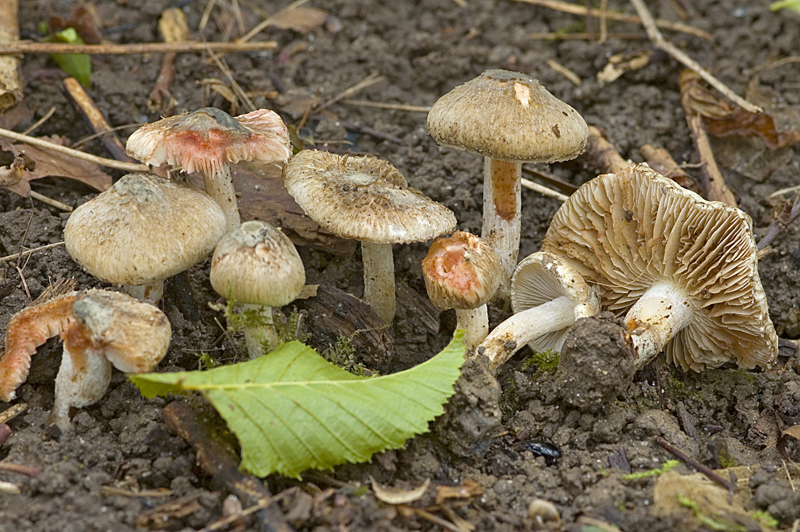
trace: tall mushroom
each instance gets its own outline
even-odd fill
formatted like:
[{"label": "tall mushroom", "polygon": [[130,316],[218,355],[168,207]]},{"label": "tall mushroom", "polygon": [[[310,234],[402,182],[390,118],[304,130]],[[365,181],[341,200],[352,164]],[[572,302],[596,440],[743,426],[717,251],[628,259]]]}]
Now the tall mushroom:
[{"label": "tall mushroom", "polygon": [[601,296],[603,308],[625,316],[626,325],[637,349],[636,368],[641,368],[663,350],[669,362],[695,371],[718,366],[733,357],[743,368],[770,367],[778,355],[777,337],[768,313],[766,298],[758,275],[756,250],[750,218],[740,210],[718,202],[709,202],[660,175],[644,163],[613,174],[602,175],[581,186],[557,212],[544,239],[541,249],[565,258]]},{"label": "tall mushroom", "polygon": [[53,336],[60,335],[64,343],[64,352],[55,385],[55,400],[50,419],[63,430],[70,428],[69,408],[91,405],[100,399],[106,390],[110,381],[112,365],[127,373],[140,373],[152,371],[166,354],[171,337],[171,328],[165,315],[157,308],[120,293],[101,290],[89,290],[82,292],[73,292],[22,310],[12,317],[6,332],[6,351],[0,363],[0,399],[10,401],[14,399],[17,387],[26,380],[30,366],[30,359],[37,347]]},{"label": "tall mushroom", "polygon": [[189,185],[167,180],[153,174],[129,174],[122,177],[108,190],[75,209],[67,221],[64,232],[65,247],[72,258],[93,275],[104,281],[123,286],[126,292],[141,300],[155,302],[161,299],[164,279],[190,268],[210,253],[224,233],[226,220],[221,208],[208,195]]},{"label": "tall mushroom", "polygon": [[294,245],[282,232],[266,222],[252,221],[244,223],[221,239],[213,254],[210,275],[211,284],[217,293],[226,297],[231,297],[248,311],[258,313],[253,319],[247,321],[244,330],[247,349],[251,359],[265,354],[277,347],[279,340],[272,324],[272,308],[286,305],[295,299],[305,284],[305,274],[302,261]]},{"label": "tall mushroom", "polygon": [[469,233],[457,231],[451,237],[435,239],[422,263],[423,277],[429,297],[433,305],[440,310],[455,309],[457,320],[457,328],[465,330],[464,343],[468,351],[474,349],[488,335],[488,313],[486,304],[493,296],[499,286],[501,273],[499,258],[490,245],[478,237]]},{"label": "tall mushroom", "polygon": [[227,222],[227,233],[239,226],[240,218],[229,165],[241,161],[253,161],[263,163],[286,161],[292,154],[287,129],[280,117],[273,111],[261,109],[234,118],[217,108],[202,108],[195,111],[167,118],[142,126],[129,137],[125,148],[129,155],[149,165],[158,166],[165,163],[174,166],[180,166],[182,171],[188,173],[199,171],[203,177],[206,191],[223,209]]},{"label": "tall mushroom", "polygon": [[595,292],[567,261],[549,253],[538,252],[530,255],[519,263],[512,279],[511,287],[512,307],[515,313],[491,332],[478,348],[477,352],[489,358],[491,370],[495,372],[514,354],[527,344],[535,353],[549,349],[560,351],[569,328],[577,319],[594,315],[600,310],[600,301]]},{"label": "tall mushroom", "polygon": [[517,264],[521,226],[521,167],[523,162],[540,162],[549,163],[573,159],[583,151],[588,137],[587,125],[577,111],[551,94],[533,78],[524,74],[503,70],[488,70],[476,78],[455,88],[435,102],[428,115],[427,124],[430,135],[441,145],[478,153],[484,156],[484,203],[482,237],[492,245],[502,261],[503,275],[502,289],[506,292],[512,274]]},{"label": "tall mushroom", "polygon": [[284,167],[283,174],[285,187],[305,213],[318,224],[339,237],[361,240],[364,274],[364,299],[386,323],[391,323],[395,313],[395,286],[392,244],[398,244],[425,241],[453,231],[456,224],[455,214],[444,206],[428,198],[418,190],[408,186],[404,177],[393,165],[374,157],[340,156],[323,151],[305,150],[295,155]]}]

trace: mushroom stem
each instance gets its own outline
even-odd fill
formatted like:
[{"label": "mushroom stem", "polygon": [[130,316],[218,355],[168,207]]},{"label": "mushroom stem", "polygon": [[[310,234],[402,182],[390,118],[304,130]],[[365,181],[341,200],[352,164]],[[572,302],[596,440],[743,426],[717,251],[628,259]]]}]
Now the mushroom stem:
[{"label": "mushroom stem", "polygon": [[237,227],[241,223],[235,191],[232,180],[230,168],[227,163],[223,163],[219,169],[211,172],[201,171],[203,177],[206,193],[219,204],[225,214],[226,222],[226,233],[230,232]]},{"label": "mushroom stem", "polygon": [[628,311],[625,318],[625,323],[632,338],[637,355],[635,366],[637,370],[642,368],[661,352],[669,341],[695,318],[695,308],[684,291],[679,289],[669,282],[658,282],[651,286]]},{"label": "mushroom stem", "polygon": [[245,312],[256,313],[247,317],[247,324],[244,329],[246,348],[251,359],[267,354],[276,348],[280,342],[279,338],[273,324],[272,307],[253,304],[243,304]]},{"label": "mushroom stem", "polygon": [[362,241],[362,256],[364,275],[364,301],[373,308],[381,319],[387,324],[391,323],[395,314],[396,304],[393,253],[391,244],[379,244]]},{"label": "mushroom stem", "polygon": [[105,393],[111,380],[111,362],[100,352],[94,350],[87,345],[84,339],[78,338],[81,329],[86,328],[75,324],[64,335],[64,345],[61,363],[55,382],[55,397],[54,404],[50,417],[50,422],[55,424],[63,431],[69,430],[72,426],[69,418],[69,407],[81,408],[96,403]]},{"label": "mushroom stem", "polygon": [[575,321],[575,304],[566,296],[562,296],[553,300],[513,315],[502,323],[490,333],[477,349],[478,353],[488,357],[490,361],[490,369],[494,372],[521,348],[537,337],[571,326]]},{"label": "mushroom stem", "polygon": [[457,320],[457,329],[464,329],[465,333],[463,341],[468,353],[473,350],[488,336],[488,312],[486,304],[474,309],[455,309]]},{"label": "mushroom stem", "polygon": [[144,285],[125,285],[121,288],[124,292],[142,302],[153,304],[156,304],[163,298],[164,280],[159,280],[152,283]]},{"label": "mushroom stem", "polygon": [[521,226],[521,187],[522,163],[506,161],[484,157],[484,204],[482,237],[490,243],[501,260],[502,279],[499,291],[507,295],[509,291],[510,281],[518,260]]}]

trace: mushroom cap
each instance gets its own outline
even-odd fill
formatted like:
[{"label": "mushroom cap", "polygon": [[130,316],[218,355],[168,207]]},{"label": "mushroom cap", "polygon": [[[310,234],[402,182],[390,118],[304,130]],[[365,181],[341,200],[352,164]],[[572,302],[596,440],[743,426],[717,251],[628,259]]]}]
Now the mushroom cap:
[{"label": "mushroom cap", "polygon": [[604,308],[619,314],[625,313],[655,282],[671,282],[696,303],[695,319],[675,335],[665,348],[667,359],[687,369],[699,370],[720,365],[732,357],[744,368],[769,367],[777,356],[777,336],[769,317],[766,299],[757,270],[757,251],[750,218],[740,210],[718,202],[709,202],[660,175],[644,163],[613,174],[601,175],[580,187],[556,213],[542,244],[542,250],[564,257],[600,294]]},{"label": "mushroom cap", "polygon": [[91,274],[105,281],[120,285],[144,285],[157,282],[189,268],[209,254],[224,233],[226,221],[223,211],[208,195],[188,185],[172,181],[150,174],[128,174],[119,179],[111,188],[79,207],[70,215],[64,230],[65,245],[70,256]]},{"label": "mushroom cap", "polygon": [[379,244],[421,242],[454,231],[457,219],[452,211],[427,197],[419,190],[409,187],[401,173],[389,163],[374,157],[341,156],[322,151],[302,150],[283,167],[284,186],[305,213],[318,224],[338,236]]},{"label": "mushroom cap", "polygon": [[433,305],[440,310],[451,309],[476,309],[487,303],[498,289],[501,278],[501,267],[499,258],[492,247],[484,240],[467,232],[457,231],[450,237],[438,239],[434,241],[422,263],[423,276],[429,297]]},{"label": "mushroom cap", "polygon": [[214,251],[210,275],[211,284],[217,293],[226,297],[230,296],[239,303],[277,307],[285,305],[294,300],[303,288],[305,281],[305,274],[302,261],[294,245],[282,232],[266,222],[258,221],[250,221],[242,224],[236,229],[222,238]]},{"label": "mushroom cap", "polygon": [[234,118],[219,109],[209,107],[159,120],[142,126],[131,135],[125,145],[128,155],[149,165],[158,166],[165,163],[181,167],[183,172],[201,171],[209,175],[219,173],[227,164],[242,161],[252,161],[267,163],[287,160],[292,154],[287,128],[279,116],[271,110],[261,109]]},{"label": "mushroom cap", "polygon": [[[80,293],[72,304],[72,312],[77,323],[83,326],[89,333],[89,338],[83,338],[78,343],[88,342],[93,350],[101,351],[115,367],[126,373],[141,373],[153,371],[166,354],[171,338],[171,328],[167,317],[155,306],[141,302],[126,294],[104,290],[90,290]],[[70,353],[76,346],[68,345],[68,339],[76,337],[68,331],[64,335],[65,344]]]},{"label": "mushroom cap", "polygon": [[[540,251],[530,255],[519,263],[512,278],[511,291],[512,309],[515,314],[565,296],[574,304],[575,319],[592,316],[600,312],[600,300],[596,293],[568,261],[554,254]],[[540,352],[550,349],[560,351],[566,338],[569,326],[559,330],[539,336],[527,343],[534,352]]]},{"label": "mushroom cap", "polygon": [[584,120],[577,111],[548,92],[536,79],[521,73],[503,70],[487,70],[478,77],[455,88],[435,102],[428,114],[427,124],[430,135],[441,145],[477,153],[495,159],[519,162],[540,162],[549,163],[573,159],[583,151],[588,138],[588,129]]}]

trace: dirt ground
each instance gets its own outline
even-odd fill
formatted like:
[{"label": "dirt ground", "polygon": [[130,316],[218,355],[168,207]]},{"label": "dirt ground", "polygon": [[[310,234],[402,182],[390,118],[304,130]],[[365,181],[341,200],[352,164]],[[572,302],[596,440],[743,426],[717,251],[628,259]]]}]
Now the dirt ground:
[{"label": "dirt ground", "polygon": [[[423,498],[410,504],[449,522],[452,530],[530,530],[538,526],[527,510],[533,498],[553,502],[567,531],[612,530],[606,522],[626,531],[710,530],[720,523],[701,522],[689,507],[665,509],[655,501],[655,477],[625,481],[625,469],[639,473],[659,467],[674,456],[652,442],[659,435],[709,467],[736,467],[739,506],[770,513],[775,528],[796,531],[800,514],[800,448],[783,437],[783,457],[776,446],[781,429],[800,423],[800,355],[784,343],[775,369],[749,372],[732,366],[686,374],[657,360],[596,406],[574,405],[556,390],[554,373],[540,370],[526,347],[500,371],[499,425],[465,426],[464,416],[489,400],[493,389],[476,386],[482,369],[471,363],[464,371],[478,377],[458,390],[446,417],[432,424],[432,431],[368,463],[308,475],[302,483],[272,475],[265,483],[274,494],[296,486],[279,505],[288,523],[297,530],[440,530],[419,512],[380,503],[368,488],[370,475],[384,485],[411,488],[430,478],[432,484]],[[587,18],[518,2],[499,0],[384,2],[374,0],[313,0],[308,4],[330,13],[323,24],[308,33],[270,27],[256,38],[277,40],[276,51],[226,54],[226,65],[256,106],[275,109],[289,125],[298,125],[313,96],[324,102],[376,72],[384,79],[356,93],[354,99],[424,107],[489,67],[528,72],[604,132],[625,158],[642,161],[638,148],[646,143],[666,149],[695,176],[697,157],[680,103],[678,75],[682,67],[663,52],[655,51],[646,65],[603,85],[595,80],[611,56],[640,54],[654,49],[637,25],[609,22],[610,39],[603,43],[572,39],[531,39],[530,34],[586,32]],[[220,517],[227,492],[197,466],[194,452],[181,438],[167,431],[161,415],[168,399],[145,400],[118,371],[105,398],[74,415],[75,433],[56,434],[46,426],[61,348],[55,339],[38,349],[29,381],[18,390],[29,411],[10,422],[12,433],[0,447],[0,456],[9,462],[43,468],[37,479],[1,472],[0,479],[18,484],[22,493],[0,495],[0,531],[74,532],[135,530],[141,514],[175,500],[188,514],[142,522],[147,529],[198,530]],[[426,112],[379,108],[341,102],[309,117],[300,133],[307,146],[374,154],[393,163],[417,189],[456,212],[459,229],[480,233],[482,160],[476,155],[437,146],[426,132]],[[770,60],[799,54],[800,14],[768,11],[769,0],[649,1],[655,16],[678,22],[677,3],[689,8],[685,23],[711,33],[711,40],[668,31],[664,35],[742,95],[752,70]],[[365,341],[359,360],[386,373],[418,364],[445,347],[456,321],[451,311],[439,314],[428,305],[419,265],[428,247],[423,243],[395,248],[400,307],[392,329],[377,337],[394,347],[392,359]],[[205,261],[191,270],[189,311],[170,284],[163,306],[173,326],[173,344],[159,371],[197,368],[200,351],[231,363],[241,351],[220,329]],[[771,192],[800,183],[800,153],[788,147],[778,154],[726,140],[714,140],[727,181],[752,219],[758,239],[772,220]],[[159,119],[146,103],[161,66],[161,55],[95,56],[90,95],[114,127]],[[781,338],[800,338],[800,223],[787,228],[758,266],[775,328]],[[93,134],[64,94],[58,71],[46,55],[24,56],[25,103],[34,112],[14,128],[22,132],[54,107],[55,113],[35,130],[35,136],[62,134],[74,143]],[[67,213],[0,189],[0,256],[61,241]],[[159,41],[157,22],[167,0],[95,1],[107,40],[123,43]],[[300,248],[309,282],[362,295],[360,255],[351,248],[317,242]],[[172,89],[176,112],[212,105],[230,111],[230,103],[200,82],[214,77],[228,85],[226,74],[203,54],[177,54]],[[20,272],[34,299],[53,279],[74,278],[80,288],[104,286],[74,264],[62,246],[30,255]],[[559,201],[524,190],[521,258],[537,250]],[[602,356],[614,323],[594,319],[576,329],[570,349],[583,356]],[[30,300],[13,261],[4,262],[0,328]],[[69,179],[47,178],[32,183],[35,191],[75,207],[97,193]],[[762,78],[788,105],[800,105],[800,70],[795,63],[773,70]],[[22,38],[35,36],[47,3],[54,12],[68,15],[72,2],[20,0]],[[219,41],[241,35],[227,2],[219,3],[198,38]],[[591,161],[585,158],[539,168],[577,186],[598,174]],[[248,30],[284,3],[240,1],[243,23]],[[319,347],[336,340],[316,326],[312,302],[304,302],[305,328]],[[730,511],[726,530],[767,530],[766,525]],[[193,33],[198,27],[207,2],[179,2]],[[437,486],[470,487],[470,496],[436,501]],[[551,59],[575,73],[583,83],[576,85],[550,66]],[[510,315],[502,305],[492,305],[489,316],[493,325]],[[96,138],[82,145],[88,152],[110,156]],[[633,12],[627,1],[611,0],[608,9]],[[255,522],[244,520],[239,530],[257,530]],[[695,470],[682,463],[675,471],[687,475]],[[147,489],[151,496],[129,495]],[[119,131],[123,141],[133,129]]]}]

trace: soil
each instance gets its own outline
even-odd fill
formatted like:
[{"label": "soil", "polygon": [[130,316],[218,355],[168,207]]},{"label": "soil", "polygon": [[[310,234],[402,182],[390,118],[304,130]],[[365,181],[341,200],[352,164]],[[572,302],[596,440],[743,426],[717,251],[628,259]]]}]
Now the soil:
[{"label": "soil", "polygon": [[[525,347],[503,367],[496,382],[487,376],[485,361],[468,361],[446,415],[431,425],[432,431],[366,464],[348,464],[296,481],[272,475],[264,481],[273,494],[299,485],[280,502],[286,521],[297,530],[434,530],[440,528],[417,512],[379,502],[367,487],[370,476],[383,485],[411,488],[430,478],[433,486],[411,507],[426,508],[459,530],[559,529],[557,522],[529,514],[528,505],[536,498],[553,503],[566,530],[598,530],[596,522],[613,524],[626,531],[699,530],[705,526],[685,506],[665,511],[655,498],[656,476],[625,481],[624,473],[653,470],[674,456],[652,442],[659,435],[709,467],[735,467],[745,511],[766,510],[783,530],[800,520],[799,445],[779,432],[800,422],[800,358],[792,343],[783,344],[775,369],[746,371],[733,366],[687,374],[658,360],[631,378],[631,368],[615,361],[614,374],[600,379],[597,360],[618,356],[626,341],[617,324],[606,316],[579,324],[565,348],[576,371],[550,370]],[[329,11],[325,23],[307,33],[271,27],[258,36],[279,43],[274,52],[230,53],[223,59],[256,107],[274,108],[290,126],[299,124],[311,97],[326,101],[375,72],[384,78],[354,95],[356,99],[427,107],[444,93],[491,67],[530,73],[604,132],[625,158],[642,161],[637,149],[645,143],[666,149],[697,176],[697,158],[680,103],[678,75],[682,67],[663,52],[655,51],[644,66],[602,85],[595,78],[614,54],[629,57],[654,50],[648,39],[611,37],[605,42],[530,39],[532,33],[586,31],[586,18],[517,2],[498,0],[383,2],[375,0],[312,0],[309,5]],[[0,531],[133,531],[141,514],[170,501],[189,511],[144,523],[148,529],[197,530],[220,518],[228,492],[198,467],[190,445],[164,427],[165,399],[147,400],[116,370],[109,391],[97,404],[75,412],[73,432],[58,433],[46,426],[61,349],[57,339],[38,348],[30,377],[17,394],[29,409],[10,423],[12,432],[0,448],[5,461],[43,468],[37,479],[1,472],[0,479],[18,484],[22,494],[0,496]],[[374,154],[393,163],[416,188],[455,211],[460,229],[480,233],[482,160],[476,155],[437,146],[426,132],[425,112],[377,108],[338,102],[308,120],[299,132],[309,146]],[[800,15],[788,10],[769,12],[769,1],[697,0],[693,2],[649,2],[657,17],[679,21],[673,5],[688,4],[687,24],[711,33],[711,40],[667,31],[665,35],[741,95],[753,70],[769,60],[794,55],[800,38]],[[386,373],[423,362],[446,345],[456,321],[451,311],[439,314],[428,304],[419,268],[427,243],[395,247],[400,308],[392,328],[364,342],[360,362]],[[189,271],[189,303],[171,282],[162,305],[173,326],[173,345],[158,371],[198,368],[200,351],[226,363],[240,359],[240,337],[221,335],[221,315],[206,304],[218,299],[208,284],[208,259]],[[722,172],[752,220],[757,237],[763,235],[774,211],[766,195],[800,182],[800,153],[790,147],[776,153],[716,138],[714,149],[727,154]],[[161,55],[95,56],[89,93],[113,127],[156,120],[161,112],[148,109],[147,99],[161,66]],[[53,108],[55,113],[35,130],[36,135],[60,134],[75,142],[93,134],[63,92],[58,71],[48,56],[31,54],[22,58],[26,105],[34,112],[14,128],[22,132]],[[800,223],[785,229],[758,267],[775,327],[782,338],[800,338]],[[15,261],[5,262],[0,327],[57,278],[74,278],[79,288],[107,287],[80,269],[60,246],[30,255],[17,270]],[[0,189],[0,254],[60,242],[67,213]],[[121,0],[94,2],[108,40],[123,43],[159,41],[157,22],[168,1]],[[212,105],[232,112],[229,101],[199,82],[215,77],[228,85],[226,74],[202,54],[178,53],[172,91],[176,112]],[[311,283],[360,296],[362,284],[359,252],[317,244],[299,248]],[[537,250],[559,201],[524,190],[521,258]],[[31,183],[35,191],[75,207],[97,193],[76,181],[47,177]],[[793,64],[769,72],[762,78],[789,105],[800,105],[800,69]],[[222,2],[212,10],[208,25],[195,37],[217,42],[240,35],[236,20]],[[598,174],[591,161],[584,158],[540,168],[575,186]],[[19,19],[23,37],[35,35],[47,2],[21,1]],[[239,3],[247,30],[284,5],[265,0]],[[180,2],[191,29],[197,29],[207,2]],[[313,346],[331,345],[336,335],[304,320]],[[469,486],[472,496],[434,501],[439,486]],[[552,59],[582,79],[578,87],[548,65]],[[489,306],[492,326],[510,315],[502,303]],[[608,22],[611,34],[642,32],[636,25]],[[89,152],[109,156],[96,138],[81,145]],[[170,490],[144,497],[118,494],[159,488]],[[50,8],[66,16],[72,3],[52,1]],[[610,0],[609,9],[632,12],[627,2]],[[391,359],[374,347],[376,341],[391,346]],[[239,530],[256,530],[255,522],[244,519]],[[750,519],[741,528],[751,530],[764,526]],[[694,469],[682,463],[675,470],[686,475]],[[584,400],[574,400],[580,389],[588,391]]]}]

